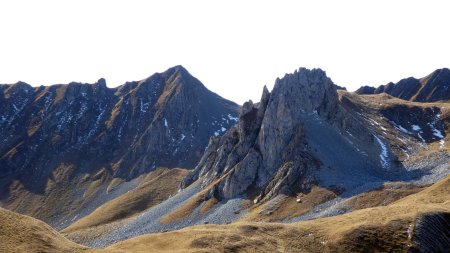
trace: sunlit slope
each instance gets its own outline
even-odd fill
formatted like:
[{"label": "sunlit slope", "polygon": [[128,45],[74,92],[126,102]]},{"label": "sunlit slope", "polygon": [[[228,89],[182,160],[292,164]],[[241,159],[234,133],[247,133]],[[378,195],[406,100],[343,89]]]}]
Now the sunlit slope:
[{"label": "sunlit slope", "polygon": [[14,253],[18,252],[22,253],[43,252],[53,252],[57,253],[62,252],[84,252],[85,248],[82,246],[72,242],[67,239],[54,230],[49,226],[43,222],[27,216],[17,214],[7,210],[0,208],[0,252],[5,253]]},{"label": "sunlit slope", "polygon": [[343,215],[292,224],[264,223],[239,223],[227,225],[211,225],[190,227],[182,230],[172,232],[146,235],[138,237],[112,245],[106,250],[120,250],[120,252],[147,252],[151,251],[162,252],[406,252],[414,247],[419,238],[413,237],[416,231],[415,226],[417,221],[428,215],[450,213],[450,175],[442,180],[420,192],[409,196],[387,206],[364,209],[356,211]]},{"label": "sunlit slope", "polygon": [[69,238],[79,243],[86,244],[98,236],[110,233],[113,230],[125,220],[130,219],[134,216],[151,207],[160,203],[176,193],[180,182],[187,173],[187,170],[175,168],[174,169],[160,168],[140,178],[140,185],[134,189],[106,203],[98,208],[93,212],[74,223],[70,226],[62,231]]}]

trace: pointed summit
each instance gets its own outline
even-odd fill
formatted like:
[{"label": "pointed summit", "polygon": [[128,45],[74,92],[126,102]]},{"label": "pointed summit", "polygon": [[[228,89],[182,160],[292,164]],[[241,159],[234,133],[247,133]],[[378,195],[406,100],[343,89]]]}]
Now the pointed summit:
[{"label": "pointed summit", "polygon": [[[320,118],[331,120],[338,114],[338,96],[335,86],[322,70],[318,69],[309,70],[301,68],[291,74],[287,74],[282,78],[277,80],[271,93],[264,87],[261,102],[254,104],[250,101],[244,104],[242,108],[238,125],[227,132],[219,141],[211,142],[196,168],[185,180],[181,186],[185,187],[201,177],[204,185],[221,179],[209,192],[210,196],[220,199],[225,198],[233,198],[245,193],[251,187],[259,190],[260,197],[271,196],[279,192],[286,193],[300,185],[306,174],[317,167],[316,160],[306,151],[303,120],[306,117]],[[286,180],[286,174],[293,179]]]},{"label": "pointed summit", "polygon": [[[76,83],[64,84],[35,88],[25,84],[5,85],[0,86],[0,186],[0,196],[9,195],[9,183],[19,179],[22,186],[35,196],[47,194],[47,180],[57,181],[48,192],[60,192],[65,185],[83,181],[87,184],[77,185],[80,192],[85,192],[90,182],[102,178],[99,189],[106,190],[112,179],[131,180],[159,167],[174,168],[193,168],[207,145],[210,137],[222,135],[237,122],[239,106],[210,91],[197,79],[181,66],[176,66],[161,73],[157,73],[143,80],[128,82],[118,87],[107,88],[105,79],[99,79],[95,84]],[[101,202],[94,202],[95,197],[87,198],[78,194],[72,196],[69,204],[58,204],[56,208],[48,206],[44,216],[39,217],[47,222],[61,226],[77,218],[74,212],[67,212],[83,206],[91,206],[94,210]],[[65,176],[56,179],[52,176],[66,164],[70,164],[70,169],[64,170]],[[105,196],[101,201],[106,201],[114,195],[98,191],[99,195]],[[71,217],[55,215],[63,213]]]}]

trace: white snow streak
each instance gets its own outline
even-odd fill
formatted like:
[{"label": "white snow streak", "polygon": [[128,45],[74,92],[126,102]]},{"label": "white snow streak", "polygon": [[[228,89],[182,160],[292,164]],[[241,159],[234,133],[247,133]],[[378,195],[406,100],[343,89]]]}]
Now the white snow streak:
[{"label": "white snow streak", "polygon": [[416,125],[411,125],[412,130],[417,132],[420,131],[421,131],[421,130],[420,126]]},{"label": "white snow streak", "polygon": [[239,119],[238,117],[234,117],[230,114],[227,115],[230,120],[233,120],[237,122]]},{"label": "white snow streak", "polygon": [[439,129],[433,128],[432,131],[433,131],[433,135],[439,138],[440,139],[439,141],[440,145],[440,149],[443,149],[445,146],[445,142],[444,137],[441,132],[442,131],[437,130]]},{"label": "white snow streak", "polygon": [[387,168],[388,166],[388,160],[387,162],[388,156],[388,151],[386,146],[378,136],[374,135],[373,136],[375,137],[381,148],[380,159],[381,159],[381,163],[383,168]]}]

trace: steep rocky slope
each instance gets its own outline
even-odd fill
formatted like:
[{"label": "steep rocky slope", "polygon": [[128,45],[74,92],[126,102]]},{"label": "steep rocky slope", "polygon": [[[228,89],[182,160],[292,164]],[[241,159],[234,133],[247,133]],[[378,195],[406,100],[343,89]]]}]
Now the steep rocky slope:
[{"label": "steep rocky slope", "polygon": [[[215,179],[221,178],[209,192],[209,196],[219,198],[233,198],[246,193],[251,189],[255,194],[255,202],[278,194],[293,195],[299,192],[309,190],[310,185],[318,181],[326,187],[332,187],[335,181],[351,184],[351,181],[337,180],[340,176],[332,171],[352,173],[356,176],[371,177],[382,179],[387,177],[386,172],[397,158],[388,150],[384,150],[384,142],[379,135],[363,124],[340,103],[336,88],[323,71],[302,69],[277,81],[271,94],[265,89],[260,103],[254,105],[250,102],[244,104],[238,125],[227,132],[224,136],[213,139],[197,167],[183,183],[187,185],[201,177],[203,186],[211,184]],[[317,173],[326,175],[316,177]]]},{"label": "steep rocky slope", "polygon": [[103,78],[94,84],[71,83],[67,85],[60,85],[33,87],[21,82],[11,85],[0,85],[0,186],[1,206],[42,219],[58,227],[62,227],[92,211],[101,204],[136,187],[136,178],[159,167],[172,167],[193,168],[200,158],[210,136],[223,134],[227,129],[236,123],[239,106],[207,90],[200,81],[193,77],[182,66],[176,66],[162,73],[157,73],[141,81],[129,82],[116,88],[108,88]]},{"label": "steep rocky slope", "polygon": [[362,94],[377,94],[384,93],[406,100],[421,102],[450,101],[450,70],[446,68],[437,70],[425,77],[418,79],[411,77],[401,80],[397,83],[389,83],[385,85],[382,85],[377,88],[366,86],[359,88],[355,93]]},{"label": "steep rocky slope", "polygon": [[[271,93],[265,87],[260,103],[247,102],[242,107],[238,124],[231,128],[222,136],[212,137],[198,165],[184,180],[179,193],[124,224],[111,234],[105,234],[87,245],[99,247],[144,234],[178,229],[189,226],[208,223],[219,224],[251,220],[291,222],[338,215],[365,207],[384,205],[418,191],[423,184],[431,184],[450,173],[450,157],[447,146],[450,121],[450,108],[448,103],[420,103],[401,100],[385,94],[363,96],[337,89],[322,70],[301,69],[278,80]],[[379,201],[385,197],[390,201]]]}]

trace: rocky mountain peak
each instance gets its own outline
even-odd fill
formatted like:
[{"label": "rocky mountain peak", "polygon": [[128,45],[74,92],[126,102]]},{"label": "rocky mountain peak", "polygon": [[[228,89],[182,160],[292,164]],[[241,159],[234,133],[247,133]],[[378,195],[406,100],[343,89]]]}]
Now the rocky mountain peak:
[{"label": "rocky mountain peak", "polygon": [[98,189],[98,195],[105,189],[110,179],[131,180],[158,167],[173,167],[193,168],[200,158],[210,136],[220,136],[228,129],[237,123],[238,105],[221,97],[210,91],[197,79],[181,66],[176,66],[164,72],[155,74],[143,80],[129,82],[115,88],[107,88],[105,79],[99,79],[95,84],[73,83],[35,87],[22,83],[0,86],[0,168],[0,198],[8,195],[10,183],[15,180],[21,183],[29,191],[45,195],[47,182],[52,179],[53,172],[64,167],[71,180],[97,181],[100,176],[106,186]]},{"label": "rocky mountain peak", "polygon": [[277,79],[274,88],[272,92],[271,101],[272,106],[277,106],[279,114],[283,109],[284,117],[289,116],[286,114],[294,113],[290,115],[292,116],[297,113],[312,112],[316,111],[320,113],[332,110],[333,105],[337,102],[338,98],[336,88],[332,82],[321,69],[314,69],[310,70],[303,68],[301,68],[292,74],[287,74],[281,79]]},{"label": "rocky mountain peak", "polygon": [[34,91],[33,90],[32,86],[27,83],[20,81],[19,82],[9,85],[1,85],[0,89],[3,89],[5,97],[8,98],[11,96],[22,94],[23,95],[30,94]]},{"label": "rocky mountain peak", "polygon": [[450,69],[446,68],[441,68],[443,69],[438,69],[433,72],[434,75],[439,75],[442,77],[440,78],[446,79],[450,74]]},{"label": "rocky mountain peak", "polygon": [[317,167],[317,161],[305,149],[306,141],[303,128],[303,118],[316,116],[330,119],[337,108],[338,96],[335,86],[322,70],[318,69],[309,70],[302,68],[277,80],[271,93],[264,87],[261,101],[255,104],[251,101],[244,104],[241,111],[238,125],[227,132],[222,138],[211,141],[196,169],[183,182],[182,187],[186,187],[198,178],[203,178],[203,186],[208,185],[218,178],[222,178],[209,192],[217,198],[231,198],[247,192],[251,188],[260,193],[259,198],[281,192],[288,193],[302,187],[302,183],[306,183],[308,171]]},{"label": "rocky mountain peak", "polygon": [[104,78],[100,78],[96,83],[96,85],[100,86],[101,87],[106,87],[106,80]]},{"label": "rocky mountain peak", "polygon": [[197,86],[199,86],[206,89],[202,83],[197,79],[190,74],[183,66],[179,65],[169,69],[163,73],[161,73],[162,77],[166,80],[166,85],[168,89],[173,88],[173,86],[177,86],[179,88],[194,88]]}]

